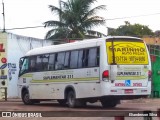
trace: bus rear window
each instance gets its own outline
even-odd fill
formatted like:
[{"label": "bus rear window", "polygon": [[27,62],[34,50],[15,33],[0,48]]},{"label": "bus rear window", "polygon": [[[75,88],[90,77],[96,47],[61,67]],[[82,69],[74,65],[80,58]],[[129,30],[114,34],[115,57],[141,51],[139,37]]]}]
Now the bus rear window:
[{"label": "bus rear window", "polygon": [[114,40],[110,39],[112,40],[106,40],[106,48],[108,56],[108,64],[113,64],[114,60],[115,62],[115,64],[133,64],[137,65],[148,64],[148,52],[144,42],[141,40],[133,39],[129,40],[128,38],[128,40],[124,39],[126,40],[118,39],[119,40],[113,39]]}]

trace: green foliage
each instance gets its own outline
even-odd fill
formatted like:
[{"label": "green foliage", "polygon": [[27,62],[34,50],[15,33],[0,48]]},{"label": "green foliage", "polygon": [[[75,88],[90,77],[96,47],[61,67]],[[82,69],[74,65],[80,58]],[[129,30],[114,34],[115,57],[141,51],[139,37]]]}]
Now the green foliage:
[{"label": "green foliage", "polygon": [[100,10],[106,10],[106,6],[105,5],[101,5],[91,9],[92,4],[97,0],[68,0],[67,2],[61,1],[61,8],[51,5],[49,5],[50,10],[54,13],[58,15],[59,15],[60,19],[58,21],[56,20],[51,20],[44,22],[45,27],[50,27],[54,28],[47,32],[46,37],[46,39],[54,39],[71,38],[85,38],[86,34],[87,34],[88,30],[91,30],[91,28],[97,26],[106,24],[105,23],[105,19],[102,17],[96,15],[96,13]]},{"label": "green foliage", "polygon": [[126,36],[136,36],[141,37],[145,35],[154,35],[154,34],[151,29],[148,28],[148,26],[137,24],[132,25],[127,21],[126,20],[125,25],[122,25],[120,26],[116,29],[111,32],[110,35]]}]

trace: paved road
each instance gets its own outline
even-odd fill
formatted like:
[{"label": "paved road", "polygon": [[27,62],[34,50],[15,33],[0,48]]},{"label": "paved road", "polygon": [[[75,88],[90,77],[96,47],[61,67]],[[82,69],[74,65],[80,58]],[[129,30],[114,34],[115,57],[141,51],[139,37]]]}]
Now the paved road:
[{"label": "paved road", "polygon": [[[107,117],[111,115],[112,116],[124,115],[126,116],[130,113],[142,113],[145,111],[149,111],[154,114],[157,114],[156,110],[157,111],[160,107],[160,99],[141,99],[129,101],[121,101],[121,104],[117,105],[115,108],[111,109],[104,109],[102,108],[100,103],[91,104],[87,104],[87,107],[83,108],[68,108],[67,106],[63,106],[59,105],[56,101],[42,102],[40,104],[32,105],[25,105],[18,99],[8,99],[8,101],[0,101],[0,111],[9,111],[23,113],[21,112],[27,111],[32,113],[33,111],[37,112],[42,113],[42,118],[29,118],[29,120],[53,120],[53,118],[54,116],[54,120],[68,120],[68,118],[71,120],[78,120],[76,119],[83,120],[114,120],[114,117]],[[143,117],[135,117],[137,118],[129,117],[125,117],[125,120],[135,120],[143,120]],[[26,120],[26,118],[12,118],[12,120],[17,120],[24,119]],[[0,120],[5,120],[10,118],[0,118]],[[156,117],[153,117],[154,120],[160,120]],[[52,116],[52,117],[50,117],[44,118],[44,116]]]}]

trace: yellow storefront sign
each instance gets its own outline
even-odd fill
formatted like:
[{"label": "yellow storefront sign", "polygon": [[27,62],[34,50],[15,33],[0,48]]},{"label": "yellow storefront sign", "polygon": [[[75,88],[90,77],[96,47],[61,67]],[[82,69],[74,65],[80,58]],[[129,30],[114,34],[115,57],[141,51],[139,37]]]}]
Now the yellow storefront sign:
[{"label": "yellow storefront sign", "polygon": [[[106,42],[108,58],[108,62],[109,64],[113,63],[113,52],[112,54],[113,50],[115,55],[114,58],[116,63],[119,64],[148,64],[148,57],[145,44],[142,42],[138,42],[134,41],[136,42],[122,41],[114,41],[113,44],[110,40],[109,42]],[[112,47],[113,45],[113,49]]]}]

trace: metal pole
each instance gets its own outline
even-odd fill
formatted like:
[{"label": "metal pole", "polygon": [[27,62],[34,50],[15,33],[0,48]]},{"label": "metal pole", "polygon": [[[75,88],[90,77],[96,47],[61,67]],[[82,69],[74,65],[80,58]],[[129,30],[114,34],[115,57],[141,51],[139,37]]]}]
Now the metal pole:
[{"label": "metal pole", "polygon": [[111,39],[112,52],[112,61],[113,59],[112,65],[116,65],[115,57],[114,44],[114,39]]},{"label": "metal pole", "polygon": [[5,89],[5,101],[7,101],[7,87],[3,88]]},{"label": "metal pole", "polygon": [[2,15],[3,13],[3,32],[7,32],[5,30],[5,17],[4,8],[4,4],[3,0],[2,1],[3,11]]}]

